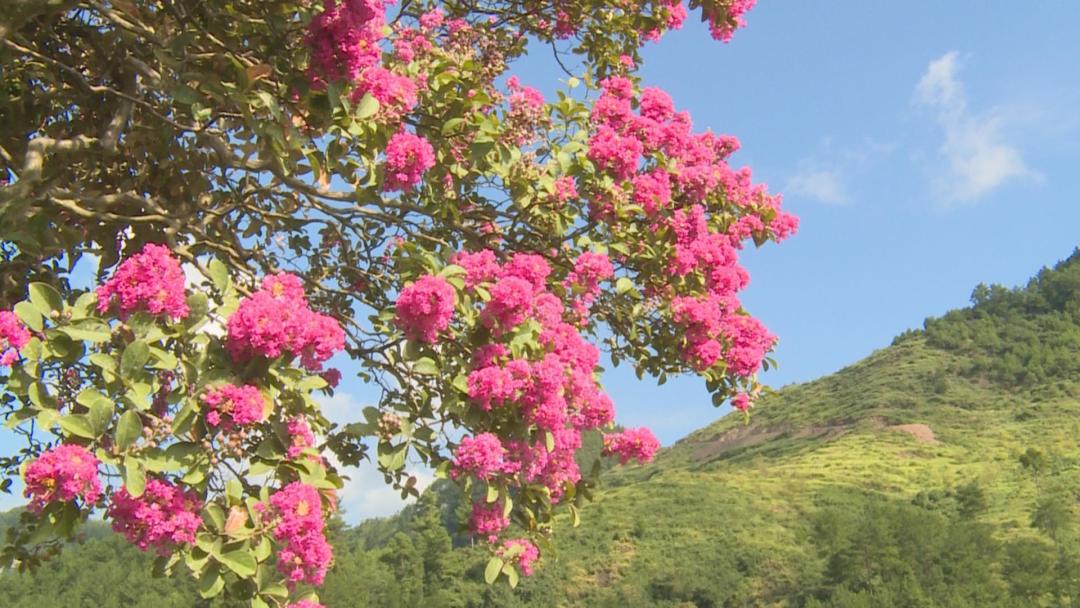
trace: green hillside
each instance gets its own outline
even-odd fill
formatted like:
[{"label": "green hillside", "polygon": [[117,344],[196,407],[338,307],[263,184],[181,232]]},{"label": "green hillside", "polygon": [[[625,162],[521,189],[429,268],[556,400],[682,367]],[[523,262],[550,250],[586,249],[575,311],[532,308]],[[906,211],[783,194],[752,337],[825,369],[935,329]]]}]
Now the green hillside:
[{"label": "green hillside", "polygon": [[[926,322],[925,329],[904,333],[891,345],[834,374],[809,383],[785,387],[761,399],[748,424],[740,415],[731,415],[682,439],[647,466],[613,470],[603,476],[603,488],[581,514],[588,525],[560,530],[557,555],[515,592],[482,584],[483,553],[456,530],[461,501],[448,486],[439,486],[399,516],[337,531],[338,564],[322,596],[327,606],[699,606],[1073,606],[1080,598],[1080,532],[1075,512],[1080,480],[1080,251],[1019,289],[979,286],[969,307]],[[171,606],[172,588],[151,580],[162,600],[78,596],[91,577],[109,581],[107,570],[124,570],[112,597],[141,573],[132,569],[133,551],[106,537],[73,548],[33,577],[3,577],[4,606]]]}]

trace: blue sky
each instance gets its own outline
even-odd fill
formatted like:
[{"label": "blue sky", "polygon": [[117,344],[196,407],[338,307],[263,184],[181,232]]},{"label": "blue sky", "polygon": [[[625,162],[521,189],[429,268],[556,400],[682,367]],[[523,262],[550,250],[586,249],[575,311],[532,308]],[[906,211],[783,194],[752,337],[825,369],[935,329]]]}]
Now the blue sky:
[{"label": "blue sky", "polygon": [[[977,282],[1016,285],[1080,246],[1080,37],[1075,35],[1080,3],[926,2],[787,2],[763,0],[730,44],[714,42],[692,14],[683,29],[646,48],[642,84],[668,89],[679,108],[689,110],[697,127],[738,136],[744,145],[733,161],[751,166],[759,180],[785,195],[785,205],[802,218],[801,232],[786,243],[744,252],[743,262],[753,276],[743,303],[782,338],[775,355],[781,367],[763,377],[774,388],[828,374],[888,344],[895,334],[965,303]],[[630,426],[648,425],[666,445],[727,412],[713,408],[701,382],[689,376],[661,386],[637,381],[626,367],[607,371],[604,380],[618,407],[618,422]],[[391,513],[402,505],[371,466],[357,470],[343,495],[349,520]],[[326,405],[332,418],[353,421],[374,396],[349,380]],[[512,70],[526,83],[551,93],[559,76],[545,51]],[[17,503],[0,496],[0,509]]]}]

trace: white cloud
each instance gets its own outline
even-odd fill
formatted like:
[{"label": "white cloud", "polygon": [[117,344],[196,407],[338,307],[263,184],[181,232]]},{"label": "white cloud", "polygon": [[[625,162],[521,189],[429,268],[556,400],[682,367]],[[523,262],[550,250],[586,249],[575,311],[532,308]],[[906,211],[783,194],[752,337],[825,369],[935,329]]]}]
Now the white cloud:
[{"label": "white cloud", "polygon": [[839,172],[835,170],[805,167],[790,178],[784,188],[784,192],[793,195],[815,199],[826,204],[837,205],[842,205],[847,203],[849,199],[846,186]]},{"label": "white cloud", "polygon": [[784,194],[808,198],[829,205],[846,205],[853,201],[854,186],[862,176],[876,166],[894,150],[895,144],[868,138],[854,144],[837,145],[829,138],[824,138],[813,153],[799,161],[796,170],[786,183],[783,190]]},{"label": "white cloud", "polygon": [[1022,178],[1039,179],[1038,175],[1027,167],[1020,152],[1003,140],[1002,133],[1004,122],[999,112],[993,109],[983,114],[973,114],[969,110],[963,84],[958,78],[959,54],[952,51],[930,62],[915,90],[915,99],[919,104],[935,111],[945,139],[939,149],[948,165],[947,175],[940,179],[939,185],[945,195],[953,201],[970,202],[987,195],[1010,180]]}]

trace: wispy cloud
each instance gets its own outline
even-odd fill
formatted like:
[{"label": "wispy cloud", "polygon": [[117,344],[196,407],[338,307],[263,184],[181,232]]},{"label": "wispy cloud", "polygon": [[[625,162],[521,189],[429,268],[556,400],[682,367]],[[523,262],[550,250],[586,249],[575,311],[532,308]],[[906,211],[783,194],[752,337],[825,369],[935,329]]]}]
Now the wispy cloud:
[{"label": "wispy cloud", "polygon": [[1027,166],[1019,150],[1004,141],[1002,133],[1004,122],[1001,112],[994,108],[979,114],[970,112],[963,84],[958,78],[959,56],[955,50],[930,62],[915,90],[915,99],[917,103],[936,112],[938,125],[943,129],[944,140],[939,150],[947,165],[946,175],[939,179],[939,187],[949,200],[959,202],[972,202],[992,192],[1010,180],[1025,178],[1038,179],[1038,175]]},{"label": "wispy cloud", "polygon": [[830,138],[824,138],[814,153],[800,160],[796,169],[785,184],[783,191],[786,195],[803,197],[829,205],[846,205],[852,202],[856,180],[891,153],[895,145],[868,139],[854,145],[836,146]]},{"label": "wispy cloud", "polygon": [[836,170],[806,167],[802,169],[790,178],[784,188],[784,192],[791,195],[807,197],[831,205],[842,205],[848,203],[849,198],[844,180],[840,173]]}]

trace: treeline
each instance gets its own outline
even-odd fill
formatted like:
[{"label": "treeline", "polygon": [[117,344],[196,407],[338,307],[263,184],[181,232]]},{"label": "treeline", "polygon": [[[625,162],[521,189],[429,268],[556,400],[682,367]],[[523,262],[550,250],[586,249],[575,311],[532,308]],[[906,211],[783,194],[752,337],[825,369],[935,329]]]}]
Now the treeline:
[{"label": "treeline", "polygon": [[926,319],[923,330],[906,331],[895,339],[894,344],[923,333],[930,346],[966,355],[963,369],[951,370],[967,376],[978,375],[1007,386],[1019,387],[1075,376],[1080,372],[1080,248],[1067,259],[1050,268],[1044,268],[1026,286],[1012,289],[997,285],[978,285],[972,293],[972,307],[951,311],[942,317]]}]

